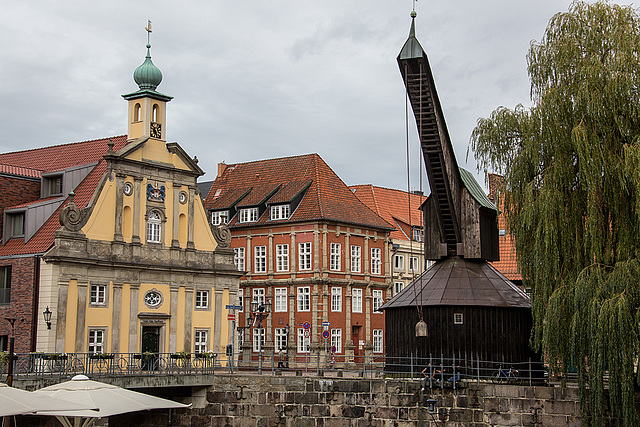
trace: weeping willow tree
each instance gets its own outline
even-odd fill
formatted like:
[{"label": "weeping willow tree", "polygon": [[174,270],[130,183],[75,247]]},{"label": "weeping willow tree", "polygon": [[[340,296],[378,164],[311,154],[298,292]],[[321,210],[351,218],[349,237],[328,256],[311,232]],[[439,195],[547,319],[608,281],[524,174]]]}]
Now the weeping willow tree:
[{"label": "weeping willow tree", "polygon": [[[600,1],[595,3],[573,2],[567,12],[555,15],[550,21],[541,42],[532,42],[527,58],[531,87],[531,107],[497,108],[487,119],[479,119],[471,137],[471,145],[481,168],[494,170],[504,176],[504,210],[509,230],[515,239],[519,267],[525,283],[532,288],[534,324],[532,345],[546,354],[553,374],[576,368],[580,382],[583,422],[600,426],[608,406],[616,424],[639,425],[634,402],[634,387],[637,383],[640,327],[640,17],[637,9]],[[607,397],[604,385],[606,374],[610,389]]]}]

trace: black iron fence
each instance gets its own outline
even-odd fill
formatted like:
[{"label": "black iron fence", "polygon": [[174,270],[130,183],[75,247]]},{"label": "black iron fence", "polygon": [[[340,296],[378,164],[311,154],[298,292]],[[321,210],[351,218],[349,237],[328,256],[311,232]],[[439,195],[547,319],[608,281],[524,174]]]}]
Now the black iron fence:
[{"label": "black iron fence", "polygon": [[[166,375],[195,375],[236,372],[281,375],[310,375],[344,377],[377,378],[390,377],[421,381],[423,388],[455,388],[469,382],[491,382],[509,384],[536,385],[547,382],[547,370],[543,363],[530,360],[508,363],[475,359],[438,356],[393,358],[382,355],[366,355],[350,358],[344,355],[327,357],[322,351],[314,353],[285,355],[280,354],[234,353],[107,353],[100,354],[80,353],[24,353],[15,355],[13,361],[13,378],[40,378],[55,377],[66,378],[81,373],[92,378],[96,377]],[[6,376],[9,362],[7,353],[0,353],[0,374]]]}]

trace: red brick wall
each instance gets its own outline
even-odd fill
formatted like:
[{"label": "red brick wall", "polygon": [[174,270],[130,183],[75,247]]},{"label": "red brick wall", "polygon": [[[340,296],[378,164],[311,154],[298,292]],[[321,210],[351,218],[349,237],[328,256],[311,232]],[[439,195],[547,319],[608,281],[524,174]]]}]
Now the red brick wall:
[{"label": "red brick wall", "polygon": [[[9,322],[5,320],[5,316],[18,319],[15,323],[15,352],[22,353],[31,351],[32,323],[32,315],[33,311],[32,307],[34,299],[34,257],[25,257],[4,260],[0,260],[0,266],[11,266],[11,289],[10,304],[0,304],[0,335],[5,335],[10,336],[11,332],[11,328]],[[24,322],[19,320],[24,318]]]},{"label": "red brick wall", "polygon": [[37,200],[40,198],[40,182],[14,177],[0,176],[0,238],[2,238],[4,211],[7,207],[15,206],[24,203]]}]

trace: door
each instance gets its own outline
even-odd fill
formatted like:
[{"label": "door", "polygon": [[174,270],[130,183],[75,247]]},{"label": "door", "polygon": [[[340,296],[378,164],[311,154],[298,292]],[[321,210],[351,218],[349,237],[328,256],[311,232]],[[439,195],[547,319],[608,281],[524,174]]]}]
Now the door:
[{"label": "door", "polygon": [[141,368],[144,370],[158,370],[158,354],[160,350],[159,346],[160,328],[153,326],[142,326],[142,340],[141,344],[142,358]]},{"label": "door", "polygon": [[360,337],[361,326],[352,326],[352,342],[354,346],[354,361],[357,365],[357,363],[363,363],[362,349],[360,345],[360,341],[359,337]]}]

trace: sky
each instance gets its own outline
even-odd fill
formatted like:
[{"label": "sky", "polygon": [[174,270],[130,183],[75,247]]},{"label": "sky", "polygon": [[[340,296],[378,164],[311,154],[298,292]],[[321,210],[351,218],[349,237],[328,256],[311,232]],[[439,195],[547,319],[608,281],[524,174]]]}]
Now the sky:
[{"label": "sky", "polygon": [[[178,142],[206,173],[199,181],[214,180],[219,161],[228,164],[317,152],[347,184],[371,184],[391,188],[429,191],[424,174],[420,183],[420,147],[412,114],[407,131],[405,91],[396,58],[407,37],[411,22],[412,0],[228,1],[215,0],[155,1],[108,0],[103,2],[31,0],[3,2],[0,18],[0,152],[7,152],[127,134],[127,102],[120,96],[137,90],[131,74],[145,60],[148,20],[152,20],[151,56],[164,77],[157,91],[175,97],[167,106],[166,138],[171,142]],[[469,0],[437,1],[418,0],[416,4],[416,36],[427,53],[459,165],[473,172],[482,186],[486,188],[484,173],[477,171],[473,152],[467,156],[470,135],[478,118],[486,117],[499,106],[530,105],[526,57],[531,41],[540,40],[551,16],[569,9],[570,0],[482,1]],[[407,173],[407,139],[411,168]]]}]

